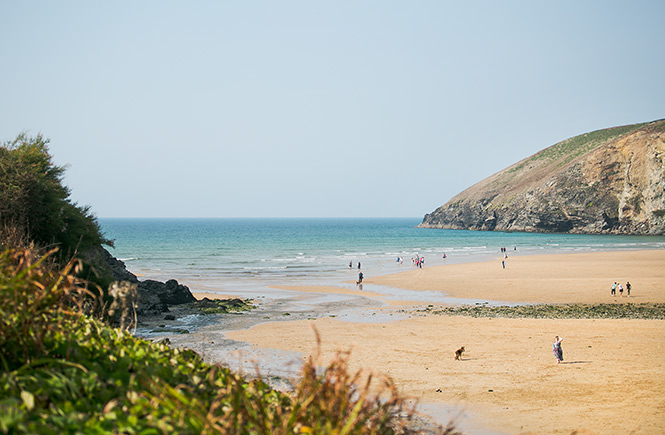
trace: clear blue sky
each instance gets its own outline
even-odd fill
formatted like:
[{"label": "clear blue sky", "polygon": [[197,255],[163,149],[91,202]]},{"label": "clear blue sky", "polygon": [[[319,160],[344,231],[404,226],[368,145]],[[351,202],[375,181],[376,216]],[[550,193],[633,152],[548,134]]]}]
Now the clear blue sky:
[{"label": "clear blue sky", "polygon": [[0,140],[7,141],[24,131],[49,137],[55,162],[69,165],[65,181],[79,205],[90,205],[98,217],[340,217],[423,216],[469,186],[523,158],[568,137],[602,128],[665,118],[665,1],[454,1],[190,1],[62,1],[3,1],[0,5]]}]

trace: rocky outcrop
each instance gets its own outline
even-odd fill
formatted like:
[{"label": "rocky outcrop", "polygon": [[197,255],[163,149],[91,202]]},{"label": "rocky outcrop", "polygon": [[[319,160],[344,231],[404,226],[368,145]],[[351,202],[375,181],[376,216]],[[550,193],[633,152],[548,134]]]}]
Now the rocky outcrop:
[{"label": "rocky outcrop", "polygon": [[189,288],[185,285],[180,284],[175,279],[171,279],[165,282],[155,281],[148,279],[144,281],[139,281],[139,310],[144,295],[156,295],[164,308],[162,311],[168,311],[168,305],[176,305],[185,304],[196,301],[196,299],[189,290]]},{"label": "rocky outcrop", "polygon": [[600,234],[665,234],[665,120],[597,131],[572,138],[556,144],[493,175],[457,195],[440,208],[425,216],[420,227],[501,231],[554,232]]},{"label": "rocky outcrop", "polygon": [[103,274],[108,274],[116,281],[126,281],[137,284],[138,298],[139,296],[137,314],[142,315],[157,314],[169,311],[168,305],[176,305],[188,303],[196,301],[196,299],[192,294],[187,286],[180,284],[175,280],[169,280],[164,283],[159,281],[151,280],[140,281],[135,275],[128,271],[124,263],[111,255],[106,249],[100,247],[89,250],[84,256],[88,263],[96,265],[97,269]]}]

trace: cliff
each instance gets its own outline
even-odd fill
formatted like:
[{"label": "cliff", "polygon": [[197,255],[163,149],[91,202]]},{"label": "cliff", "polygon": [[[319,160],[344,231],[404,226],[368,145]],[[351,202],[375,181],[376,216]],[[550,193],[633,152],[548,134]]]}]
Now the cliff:
[{"label": "cliff", "polygon": [[419,227],[500,231],[555,232],[597,234],[665,234],[665,119],[647,123],[605,129],[570,138],[547,148],[491,176],[467,189],[430,214],[426,215]]}]

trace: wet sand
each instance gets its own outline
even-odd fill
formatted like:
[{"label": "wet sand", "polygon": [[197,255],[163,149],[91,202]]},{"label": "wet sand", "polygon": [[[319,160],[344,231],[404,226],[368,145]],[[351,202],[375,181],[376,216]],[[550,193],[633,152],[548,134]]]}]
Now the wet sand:
[{"label": "wet sand", "polygon": [[[626,319],[509,319],[424,315],[414,311],[411,318],[390,322],[360,323],[325,317],[258,324],[249,329],[225,333],[225,338],[250,343],[257,349],[271,349],[308,355],[316,351],[314,328],[320,333],[324,358],[331,358],[337,349],[352,349],[352,367],[386,374],[392,377],[403,392],[431,408],[451,406],[469,413],[471,421],[462,422],[463,428],[476,427],[476,433],[568,433],[581,429],[600,434],[629,433],[642,434],[665,433],[665,321]],[[499,260],[481,263],[436,266],[366,280],[367,284],[395,287],[413,291],[436,291],[463,298],[539,303],[615,303],[665,302],[665,251],[622,251],[624,252],[541,256],[509,256],[504,270]],[[631,298],[610,297],[610,286],[615,280],[625,285],[626,279],[632,283]],[[555,335],[563,336],[564,363],[557,365],[550,347]],[[455,361],[452,354],[461,345],[467,349],[462,361]]]}]

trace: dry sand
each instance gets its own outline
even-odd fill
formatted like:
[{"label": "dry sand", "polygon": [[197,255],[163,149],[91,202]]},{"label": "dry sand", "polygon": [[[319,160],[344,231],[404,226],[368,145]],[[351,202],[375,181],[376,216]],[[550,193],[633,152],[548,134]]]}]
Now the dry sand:
[{"label": "dry sand", "polygon": [[[502,319],[428,315],[415,316],[409,319],[388,323],[351,323],[329,318],[292,322],[265,323],[247,330],[228,332],[227,337],[267,348],[301,352],[306,355],[316,352],[314,325],[320,334],[324,359],[330,358],[337,349],[352,349],[352,367],[386,374],[392,377],[403,393],[425,404],[454,405],[472,416],[473,423],[490,431],[510,433],[569,433],[583,429],[596,434],[665,434],[665,321],[625,319],[609,320]],[[496,300],[534,302],[573,302],[596,303],[612,301],[628,303],[665,301],[665,251],[632,252],[510,257],[504,270],[499,261],[431,267],[373,279],[366,282],[414,290],[441,290],[452,296]],[[631,298],[610,298],[610,285],[615,280],[633,283]],[[564,363],[556,365],[550,346],[556,334],[563,337]],[[453,361],[453,351],[463,345],[468,349],[462,361]]]}]

